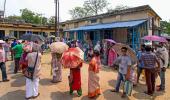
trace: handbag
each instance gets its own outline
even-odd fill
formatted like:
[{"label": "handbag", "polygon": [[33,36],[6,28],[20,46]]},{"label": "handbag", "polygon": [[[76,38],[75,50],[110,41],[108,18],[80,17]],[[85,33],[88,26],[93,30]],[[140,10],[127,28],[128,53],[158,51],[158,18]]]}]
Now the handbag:
[{"label": "handbag", "polygon": [[32,80],[33,80],[33,78],[35,67],[37,62],[38,56],[38,51],[37,54],[35,62],[34,67],[27,67],[25,71],[24,72],[24,76]]},{"label": "handbag", "polygon": [[123,91],[128,95],[131,96],[131,95],[133,88],[133,83],[129,81],[126,80],[124,83],[123,87]]}]

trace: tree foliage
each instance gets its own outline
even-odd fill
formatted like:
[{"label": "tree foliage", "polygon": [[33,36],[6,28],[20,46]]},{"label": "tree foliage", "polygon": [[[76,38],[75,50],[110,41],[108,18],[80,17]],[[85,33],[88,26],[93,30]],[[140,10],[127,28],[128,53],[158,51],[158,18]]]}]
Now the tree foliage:
[{"label": "tree foliage", "polygon": [[161,21],[160,26],[162,30],[162,33],[170,34],[170,22],[165,21]]},{"label": "tree foliage", "polygon": [[22,20],[21,16],[13,15],[12,16],[8,16],[7,19],[11,21],[17,21]]},{"label": "tree foliage", "polygon": [[54,18],[53,16],[49,18],[48,21],[49,24],[55,24],[55,16]]},{"label": "tree foliage", "polygon": [[39,24],[46,25],[47,24],[51,24],[55,23],[55,18],[52,17],[48,19],[48,18],[42,16],[42,14],[36,13],[26,8],[24,9],[22,9],[20,10],[21,16],[15,16],[17,15],[9,16],[7,18],[8,20],[13,21],[21,21],[26,23]]},{"label": "tree foliage", "polygon": [[34,20],[37,19],[37,17],[33,11],[32,13],[32,11],[27,9],[27,8],[23,9],[20,10],[22,19],[24,19],[26,23],[35,23],[38,22]]},{"label": "tree foliage", "polygon": [[107,12],[119,11],[122,10],[130,8],[129,6],[122,5],[118,5],[114,8],[111,7],[107,8]]},{"label": "tree foliage", "polygon": [[91,16],[93,15],[88,8],[78,7],[76,7],[69,11],[69,12],[72,16],[73,19],[76,19],[84,17]]},{"label": "tree foliage", "polygon": [[76,7],[69,11],[69,12],[72,17],[72,19],[74,19],[86,17],[99,14],[101,12],[106,8],[107,8],[107,7],[109,3],[108,4],[107,0],[88,0],[84,1],[83,7]]},{"label": "tree foliage", "polygon": [[109,3],[108,4],[107,0],[87,0],[85,1],[83,6],[85,7],[83,8],[89,8],[89,11],[90,9],[92,13],[96,15],[98,15],[100,11],[101,13],[105,7],[106,8],[107,7]]}]

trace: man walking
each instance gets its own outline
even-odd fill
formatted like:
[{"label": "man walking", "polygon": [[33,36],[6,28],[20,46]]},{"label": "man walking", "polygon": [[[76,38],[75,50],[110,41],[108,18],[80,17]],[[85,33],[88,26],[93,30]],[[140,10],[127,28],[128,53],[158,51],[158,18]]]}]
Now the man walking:
[{"label": "man walking", "polygon": [[[141,56],[141,62],[144,62],[145,76],[146,78],[147,92],[144,92],[147,94],[152,96],[155,90],[155,80],[156,72],[158,71],[157,68],[159,69],[160,68],[160,64],[155,54],[151,52],[151,48],[150,46],[146,46],[145,49],[146,52]],[[156,69],[156,62],[158,66]]]},{"label": "man walking", "polygon": [[[132,61],[131,63],[131,59],[127,54],[127,48],[125,47],[123,47],[121,48],[122,56],[120,56],[116,59],[114,63],[120,64],[119,65],[119,70],[117,78],[116,87],[113,91],[112,89],[111,92],[119,92],[119,88],[122,80],[124,83],[127,79],[128,81],[130,77],[130,69],[131,65]],[[122,96],[123,97],[127,96],[126,95],[126,93],[124,90]]]},{"label": "man walking", "polygon": [[167,49],[163,46],[163,43],[160,43],[159,46],[159,48],[158,48],[156,53],[160,62],[160,65],[161,69],[159,74],[161,82],[161,84],[159,85],[157,90],[160,91],[165,91],[165,75],[166,69],[168,65],[168,61],[169,57]]},{"label": "man walking", "polygon": [[141,60],[141,56],[145,53],[145,45],[141,45],[141,49],[142,50],[138,51],[137,55],[138,61],[137,74],[137,83],[139,83],[139,79],[141,74],[144,69],[143,66],[144,68],[144,63],[139,60]]},{"label": "man walking", "polygon": [[6,70],[5,61],[5,52],[3,47],[1,43],[0,44],[0,68],[2,72],[2,81],[5,82],[9,81],[7,78]]},{"label": "man walking", "polygon": [[12,48],[12,49],[14,52],[15,66],[14,71],[15,75],[17,73],[19,68],[19,64],[20,58],[23,52],[23,45],[19,42],[17,45]]},{"label": "man walking", "polygon": [[17,45],[17,42],[15,38],[11,44],[11,60],[15,59],[14,58],[14,53],[12,49],[14,47]]}]

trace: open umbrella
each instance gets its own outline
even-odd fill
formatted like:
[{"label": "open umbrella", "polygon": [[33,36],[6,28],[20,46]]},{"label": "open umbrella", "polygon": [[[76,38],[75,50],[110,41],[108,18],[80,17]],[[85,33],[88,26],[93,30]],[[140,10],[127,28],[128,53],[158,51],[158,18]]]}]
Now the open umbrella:
[{"label": "open umbrella", "polygon": [[134,63],[136,63],[137,59],[135,51],[127,45],[125,44],[120,43],[116,43],[113,47],[116,52],[118,55],[122,55],[121,48],[123,47],[127,47],[128,48],[127,53],[127,55],[129,55]]},{"label": "open umbrella", "polygon": [[70,48],[66,51],[63,53],[61,60],[62,64],[64,67],[65,68],[75,68],[79,66],[77,65],[79,65],[83,62],[84,56],[83,57],[84,53],[80,48],[76,47],[77,48]]},{"label": "open umbrella", "polygon": [[4,40],[9,39],[16,39],[16,37],[9,35],[7,36],[6,37],[5,35]]},{"label": "open umbrella", "polygon": [[110,42],[115,44],[116,42],[114,40],[110,39],[104,39],[105,41]]},{"label": "open umbrella", "polygon": [[0,40],[0,44],[4,44],[5,42],[6,41]]},{"label": "open umbrella", "polygon": [[51,50],[51,52],[56,53],[62,54],[64,51],[68,50],[69,46],[68,48],[68,45],[63,42],[55,42],[53,43],[49,46]]},{"label": "open umbrella", "polygon": [[55,36],[54,35],[50,35],[49,38],[55,38]]},{"label": "open umbrella", "polygon": [[41,42],[45,41],[45,38],[43,36],[34,34],[24,34],[21,38],[21,39],[31,41],[36,41]]},{"label": "open umbrella", "polygon": [[152,36],[145,36],[141,39],[151,41],[164,42],[169,42],[163,37],[158,36],[154,35],[150,35]]}]

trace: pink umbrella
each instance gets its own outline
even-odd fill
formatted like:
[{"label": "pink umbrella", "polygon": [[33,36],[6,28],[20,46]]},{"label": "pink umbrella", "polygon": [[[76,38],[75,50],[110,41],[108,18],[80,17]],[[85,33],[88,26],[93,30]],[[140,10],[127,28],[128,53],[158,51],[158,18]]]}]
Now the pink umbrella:
[{"label": "pink umbrella", "polygon": [[115,44],[116,42],[114,40],[110,39],[104,39],[105,41],[110,42]]},{"label": "pink umbrella", "polygon": [[154,35],[150,35],[152,36],[144,36],[142,39],[150,41],[165,42],[169,42],[163,37],[158,36]]}]

